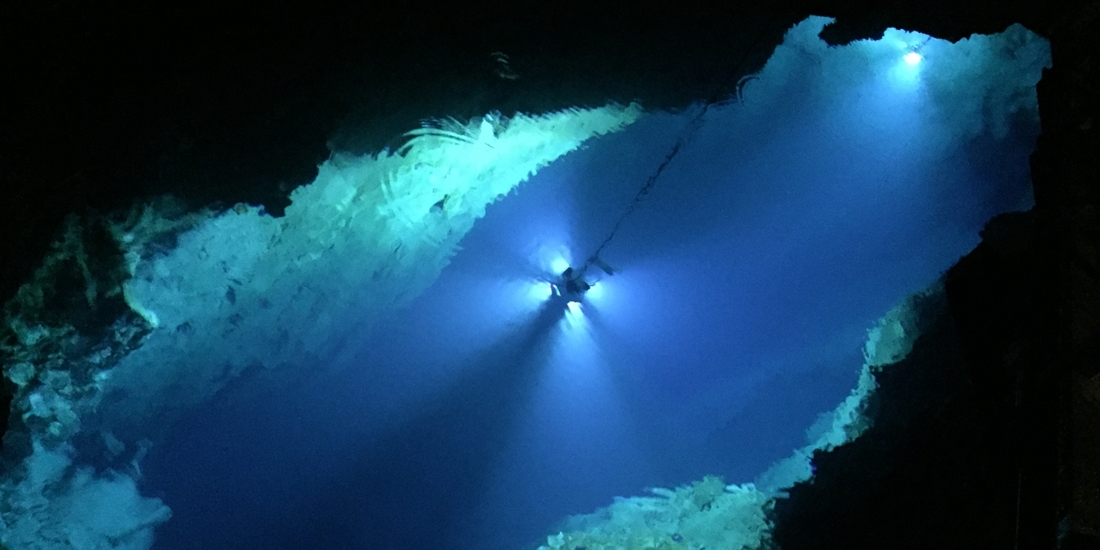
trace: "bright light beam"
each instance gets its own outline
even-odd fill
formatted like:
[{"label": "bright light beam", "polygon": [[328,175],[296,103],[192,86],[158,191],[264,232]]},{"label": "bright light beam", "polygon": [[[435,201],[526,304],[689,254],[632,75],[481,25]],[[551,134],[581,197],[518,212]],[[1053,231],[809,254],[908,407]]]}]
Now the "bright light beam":
[{"label": "bright light beam", "polygon": [[553,256],[549,263],[550,272],[554,274],[559,274],[561,273],[570,266],[570,261],[564,254]]},{"label": "bright light beam", "polygon": [[589,289],[585,294],[585,298],[587,302],[597,305],[604,298],[605,292],[605,284],[598,282],[592,282]]},{"label": "bright light beam", "polygon": [[908,65],[912,66],[917,65],[922,59],[921,54],[915,51],[909,51],[903,58]]}]

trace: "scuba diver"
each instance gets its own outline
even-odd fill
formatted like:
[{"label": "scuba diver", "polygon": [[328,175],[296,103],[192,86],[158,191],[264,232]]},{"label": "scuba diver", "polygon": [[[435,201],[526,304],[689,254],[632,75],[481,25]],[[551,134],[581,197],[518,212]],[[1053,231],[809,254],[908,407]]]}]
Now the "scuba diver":
[{"label": "scuba diver", "polygon": [[560,280],[554,286],[556,292],[560,295],[571,299],[571,301],[579,301],[585,292],[592,287],[584,279],[582,273],[572,267],[569,267],[560,274]]},{"label": "scuba diver", "polygon": [[598,258],[593,256],[580,270],[569,266],[558,276],[557,280],[550,283],[554,296],[561,298],[568,302],[581,302],[585,293],[596,283],[590,283],[585,280],[584,272],[590,264],[595,264],[610,276],[616,272],[613,268]]}]

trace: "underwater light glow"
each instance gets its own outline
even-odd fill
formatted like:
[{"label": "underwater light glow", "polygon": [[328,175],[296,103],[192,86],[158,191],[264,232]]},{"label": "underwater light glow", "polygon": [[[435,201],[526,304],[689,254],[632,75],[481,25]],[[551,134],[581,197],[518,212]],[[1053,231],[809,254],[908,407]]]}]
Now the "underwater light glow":
[{"label": "underwater light glow", "polygon": [[563,256],[559,255],[550,261],[550,269],[552,273],[557,274],[561,273],[570,267],[570,263],[568,259]]},{"label": "underwater light glow", "polygon": [[544,302],[552,296],[554,291],[553,285],[542,281],[531,281],[526,286],[526,291],[524,294],[524,302],[528,304],[536,304]]},{"label": "underwater light glow", "polygon": [[597,302],[604,296],[605,292],[604,285],[597,282],[593,282],[585,293],[586,300],[590,302]]},{"label": "underwater light glow", "polygon": [[922,59],[921,54],[915,51],[910,51],[903,58],[907,64],[911,65],[915,65],[919,63]]},{"label": "underwater light glow", "polygon": [[564,335],[568,335],[587,334],[588,328],[588,321],[583,312],[581,303],[574,301],[567,302],[565,314],[559,323],[559,327]]}]

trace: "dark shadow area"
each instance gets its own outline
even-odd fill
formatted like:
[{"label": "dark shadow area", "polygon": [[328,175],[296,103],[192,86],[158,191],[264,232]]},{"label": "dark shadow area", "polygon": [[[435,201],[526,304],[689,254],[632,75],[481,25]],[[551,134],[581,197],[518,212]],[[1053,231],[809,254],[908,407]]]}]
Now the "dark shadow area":
[{"label": "dark shadow area", "polygon": [[1036,262],[1033,214],[1007,214],[994,219],[985,230],[983,243],[946,274],[946,292],[917,301],[922,335],[908,357],[875,376],[880,385],[870,410],[876,424],[856,441],[832,451],[814,453],[816,474],[812,482],[793,488],[790,499],[777,502],[775,540],[784,550],[883,547],[1052,548],[1055,534],[1051,524],[1031,520],[1051,508],[1057,490],[1054,480],[1056,449],[1055,434],[1038,427],[1050,425],[1057,401],[1048,373],[1030,371],[1032,366],[1049,360],[1040,350],[1047,348],[1051,324],[1043,296],[1051,287],[1048,270]]},{"label": "dark shadow area", "polygon": [[[12,99],[5,103],[0,212],[0,302],[28,278],[66,214],[91,208],[104,211],[128,207],[133,199],[172,192],[193,207],[241,202],[264,205],[273,215],[281,213],[293,188],[310,182],[331,147],[360,152],[399,147],[403,134],[428,117],[454,116],[464,120],[492,110],[535,112],[643,100],[649,108],[675,108],[731,87],[739,74],[758,71],[788,25],[802,17],[781,18],[752,3],[701,2],[695,10],[671,6],[642,10],[630,2],[592,3],[492,2],[377,4],[289,1],[275,6],[235,0],[215,8],[196,5],[155,6],[126,0],[105,4],[11,2],[2,8],[10,29],[2,38]],[[503,51],[510,61],[505,68],[490,54]]]}]

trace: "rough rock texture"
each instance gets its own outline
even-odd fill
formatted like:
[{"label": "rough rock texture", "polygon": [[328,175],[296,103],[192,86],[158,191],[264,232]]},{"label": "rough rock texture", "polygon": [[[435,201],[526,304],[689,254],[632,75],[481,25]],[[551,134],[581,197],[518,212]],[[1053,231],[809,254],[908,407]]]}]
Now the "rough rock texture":
[{"label": "rough rock texture", "polygon": [[[81,397],[98,394],[96,377],[142,343],[150,328],[144,320],[128,306],[123,296],[122,283],[130,276],[121,251],[102,218],[81,219],[74,216],[68,219],[52,253],[36,271],[35,279],[45,283],[25,285],[5,306],[0,315],[18,321],[0,326],[0,359],[10,374],[4,378],[4,434],[0,467],[10,467],[31,452],[31,428],[38,427],[37,433],[47,433],[56,441],[65,441],[79,430],[79,416],[90,411],[73,410],[72,403],[80,401]],[[38,400],[29,413],[11,419],[6,418],[13,408],[12,397],[18,386],[26,386],[33,378],[44,382]]]},{"label": "rough rock texture", "polygon": [[[1100,543],[1100,215],[1100,5],[1094,0],[1055,2],[817,0],[809,2],[677,2],[657,10],[626,2],[524,2],[488,7],[465,3],[418,5],[362,2],[350,8],[314,2],[286,2],[242,9],[132,2],[5,3],[1,9],[4,71],[11,93],[4,108],[0,171],[0,302],[7,302],[38,266],[70,213],[126,207],[136,198],[172,191],[192,206],[246,201],[280,214],[290,189],[311,179],[330,139],[334,147],[356,150],[399,145],[399,135],[423,117],[553,109],[639,99],[647,108],[669,108],[729,96],[739,78],[760,68],[787,28],[812,13],[839,17],[822,35],[834,44],[879,35],[887,25],[952,39],[1020,22],[1051,40],[1053,64],[1038,87],[1043,132],[1032,160],[1037,205],[1029,215],[1004,217],[988,227],[986,242],[948,274],[946,303],[929,303],[929,331],[902,368],[884,374],[877,428],[855,444],[817,457],[817,482],[797,489],[778,512],[777,540],[787,549],[884,545],[888,547],[1097,547]],[[112,245],[91,239],[99,253],[85,265],[57,266],[76,285],[43,297],[42,317],[73,326],[74,345],[96,349],[87,336],[127,315],[105,287],[88,296],[88,280],[112,281]],[[6,405],[11,386],[0,387],[0,405]]]},{"label": "rough rock texture", "polygon": [[172,192],[196,206],[214,202],[264,204],[268,212],[281,213],[290,189],[310,181],[329,149],[370,150],[401,145],[402,135],[427,117],[452,116],[463,119],[493,110],[539,112],[640,99],[646,108],[680,108],[699,98],[729,95],[739,76],[760,69],[789,26],[807,15],[750,4],[703,2],[697,10],[681,4],[641,11],[635,3],[547,2],[484,3],[377,3],[283,2],[236,10],[237,0],[215,10],[188,4],[167,9],[126,1],[106,3],[5,4],[3,20],[15,21],[2,36],[16,99],[6,103],[0,220],[4,236],[0,243],[0,302],[29,277],[67,213],[91,208],[108,211],[129,205],[133,197]]}]

